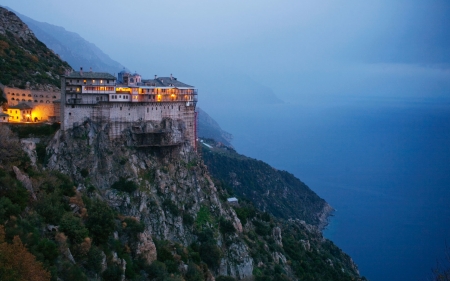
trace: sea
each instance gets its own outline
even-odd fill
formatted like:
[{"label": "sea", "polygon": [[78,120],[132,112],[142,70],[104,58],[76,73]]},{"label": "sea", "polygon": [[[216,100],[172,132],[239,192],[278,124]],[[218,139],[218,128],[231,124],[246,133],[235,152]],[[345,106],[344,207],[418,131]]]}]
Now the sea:
[{"label": "sea", "polygon": [[450,104],[449,100],[411,99],[365,99],[314,106],[291,103],[252,106],[228,112],[214,111],[221,126],[234,134],[233,145],[239,153],[264,161],[276,168],[289,171],[299,178],[335,209],[324,232],[325,236],[353,258],[363,276],[373,281],[400,280],[427,280],[439,261],[444,259],[446,247],[450,245]]}]

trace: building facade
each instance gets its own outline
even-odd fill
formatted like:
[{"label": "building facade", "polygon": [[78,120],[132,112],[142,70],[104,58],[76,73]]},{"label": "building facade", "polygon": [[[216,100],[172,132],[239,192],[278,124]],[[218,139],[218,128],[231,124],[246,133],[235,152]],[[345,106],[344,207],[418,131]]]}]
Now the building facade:
[{"label": "building facade", "polygon": [[[196,116],[195,109],[197,101],[197,90],[192,86],[179,82],[174,76],[145,80],[137,73],[132,74],[125,71],[120,72],[117,78],[109,73],[91,72],[83,72],[81,68],[79,72],[74,72],[62,77],[60,113],[61,117],[61,130],[67,130],[81,124],[88,119],[109,123],[109,137],[113,138],[120,135],[123,129],[137,123],[150,121],[161,122],[166,118],[183,123],[184,138],[195,148],[196,132]],[[163,130],[157,130],[151,129],[140,134],[164,134]]]},{"label": "building facade", "polygon": [[9,109],[8,114],[10,115],[9,122],[41,122],[50,121],[54,122],[58,121],[59,104],[60,96],[60,91],[42,91],[16,88],[5,86],[3,88],[4,95],[7,100],[8,108],[16,107],[20,104],[26,104],[31,110],[28,117],[24,118],[20,118],[17,115],[11,116]]}]

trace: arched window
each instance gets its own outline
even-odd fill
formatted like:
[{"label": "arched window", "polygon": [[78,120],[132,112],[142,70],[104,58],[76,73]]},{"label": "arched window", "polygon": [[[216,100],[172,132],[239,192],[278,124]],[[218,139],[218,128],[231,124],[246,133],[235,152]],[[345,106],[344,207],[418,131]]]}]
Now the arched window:
[{"label": "arched window", "polygon": [[39,100],[34,100],[35,103],[39,102],[37,101]]},{"label": "arched window", "polygon": [[15,100],[15,98],[10,99],[13,100]]},{"label": "arched window", "polygon": [[24,94],[22,94],[22,96],[27,96]]},{"label": "arched window", "polygon": [[32,97],[32,95],[30,94],[28,94],[28,97]]},{"label": "arched window", "polygon": [[13,96],[16,94],[12,93]]},{"label": "arched window", "polygon": [[43,100],[40,100],[40,103],[43,103]]}]

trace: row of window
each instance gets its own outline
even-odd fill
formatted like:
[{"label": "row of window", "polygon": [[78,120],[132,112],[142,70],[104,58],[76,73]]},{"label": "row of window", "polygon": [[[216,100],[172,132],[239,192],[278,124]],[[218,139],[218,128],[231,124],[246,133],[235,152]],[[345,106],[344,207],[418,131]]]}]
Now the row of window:
[{"label": "row of window", "polygon": [[[99,80],[102,85],[105,81],[107,85],[108,84],[110,83],[110,80]],[[85,83],[86,85],[87,81],[85,78],[83,81],[84,85]],[[70,83],[74,83],[73,81],[75,81],[75,80],[71,80],[73,79],[69,80]],[[80,83],[80,82],[79,78],[78,80],[76,80],[76,83]],[[94,83],[97,81],[94,79],[93,78],[92,83]]]},{"label": "row of window", "polygon": [[[21,101],[18,97],[16,100],[18,101],[29,102],[33,102],[33,100],[29,99],[28,100],[22,99]],[[35,103],[44,103],[44,101],[43,100],[37,101],[39,100],[34,100]],[[48,100],[46,100],[45,103],[50,103],[50,101]],[[10,99],[13,101],[16,99],[14,98]]]},{"label": "row of window", "polygon": [[[22,110],[22,114],[31,114],[31,110]],[[10,109],[9,112],[11,115],[13,112],[13,110]],[[17,114],[17,110],[14,110],[14,114]]]},{"label": "row of window", "polygon": [[[111,99],[119,99],[117,98],[122,99],[122,95],[111,95]],[[129,99],[129,95],[123,95],[124,100],[125,99]]]},{"label": "row of window", "polygon": [[[25,95],[27,94],[22,94],[22,95],[18,93],[17,94],[13,93],[10,93],[8,92],[9,95],[16,96],[21,96],[26,97],[24,96],[32,97],[32,95],[31,94]],[[43,95],[34,95],[34,97],[43,97],[45,96]],[[44,97],[49,98],[49,95],[47,95]],[[56,99],[56,96],[51,97],[54,99]],[[14,100],[14,99],[15,98],[11,99]]]}]

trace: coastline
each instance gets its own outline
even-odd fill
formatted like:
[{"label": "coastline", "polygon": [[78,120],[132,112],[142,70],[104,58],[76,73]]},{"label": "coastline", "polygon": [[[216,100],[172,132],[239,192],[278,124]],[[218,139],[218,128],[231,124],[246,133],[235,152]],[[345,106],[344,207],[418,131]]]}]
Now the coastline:
[{"label": "coastline", "polygon": [[318,225],[318,229],[322,232],[326,227],[329,223],[329,218],[335,211],[335,209],[330,205],[326,202],[325,202],[324,206],[322,209],[321,213],[318,214],[318,218],[320,222]]}]

